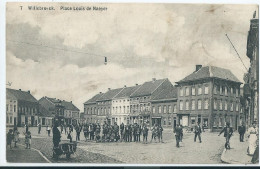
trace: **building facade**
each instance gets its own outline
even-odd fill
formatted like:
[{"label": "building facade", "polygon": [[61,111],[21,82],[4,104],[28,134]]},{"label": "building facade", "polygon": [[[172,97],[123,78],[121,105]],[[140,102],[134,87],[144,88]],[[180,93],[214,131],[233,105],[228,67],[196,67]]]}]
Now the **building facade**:
[{"label": "building facade", "polygon": [[206,128],[208,128],[212,131],[218,131],[223,128],[226,122],[230,122],[232,126],[236,129],[239,123],[240,105],[240,87],[241,83],[232,73],[232,72],[226,69],[210,66],[203,67],[200,65],[196,65],[196,71],[186,77],[177,83],[178,85],[178,99],[177,103],[178,114],[177,112],[178,119],[178,123],[184,126],[194,127],[198,121],[200,123]]},{"label": "building facade", "polygon": [[39,105],[37,100],[31,95],[30,91],[23,91],[20,89],[18,90],[6,88],[6,114],[7,120],[6,118],[7,125],[12,126],[16,125],[20,127],[21,126],[25,126],[23,125],[27,124],[31,126],[36,126],[38,122],[38,117]]},{"label": "building facade", "polygon": [[[171,82],[167,79],[162,79],[158,80],[154,79],[152,81],[146,82],[141,85],[136,84],[135,86],[128,87],[124,86],[123,88],[113,89],[114,90],[109,89],[106,93],[100,93],[96,95],[84,103],[84,110],[85,114],[86,122],[98,122],[102,124],[106,120],[109,124],[113,124],[115,121],[118,124],[124,123],[125,124],[132,124],[137,123],[141,124],[146,123],[150,126],[156,123],[161,124],[166,124],[163,126],[169,127],[173,125],[174,117],[173,109],[176,115],[176,109],[177,111],[176,99],[177,89],[172,86]],[[161,114],[155,113],[155,111],[153,115],[151,110],[152,104],[156,107],[160,105],[164,105],[167,106],[167,112]]]},{"label": "building facade", "polygon": [[250,67],[247,73],[245,74],[244,79],[245,83],[244,88],[245,108],[246,116],[246,123],[249,127],[251,125],[254,120],[258,121],[259,119],[259,20],[256,11],[253,16],[253,19],[250,20],[250,28],[248,33],[247,46],[247,55],[250,60]]}]

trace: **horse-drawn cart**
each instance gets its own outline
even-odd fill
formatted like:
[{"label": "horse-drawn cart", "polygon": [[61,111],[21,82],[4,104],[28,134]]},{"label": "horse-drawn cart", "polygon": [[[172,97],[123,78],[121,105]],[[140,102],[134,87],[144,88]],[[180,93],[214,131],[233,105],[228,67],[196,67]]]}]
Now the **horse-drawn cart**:
[{"label": "horse-drawn cart", "polygon": [[66,158],[69,159],[71,154],[74,154],[76,151],[77,146],[77,142],[75,141],[71,142],[66,140],[67,141],[62,141],[60,142],[58,147],[53,147],[53,157],[54,159],[58,159],[60,155],[61,156],[62,155],[66,155]]}]

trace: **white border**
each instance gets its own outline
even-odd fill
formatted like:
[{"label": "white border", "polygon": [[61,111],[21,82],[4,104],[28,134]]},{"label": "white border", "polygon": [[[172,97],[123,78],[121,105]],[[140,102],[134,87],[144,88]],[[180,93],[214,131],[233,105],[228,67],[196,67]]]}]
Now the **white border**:
[{"label": "white border", "polygon": [[207,2],[204,0],[145,0],[88,0],[79,0],[75,1],[71,0],[0,0],[0,111],[2,115],[0,119],[0,136],[1,140],[0,149],[0,165],[3,166],[158,166],[156,167],[163,166],[257,166],[255,165],[219,164],[98,164],[78,163],[80,164],[75,163],[71,164],[65,163],[7,163],[5,157],[6,159],[6,154],[5,147],[6,149],[5,128],[5,123],[6,115],[5,110],[6,106],[5,102],[6,98],[5,99],[6,80],[5,75],[6,77],[6,62],[5,55],[6,57],[5,35],[5,31],[6,25],[5,27],[6,20],[5,15],[6,7],[5,9],[6,2],[75,2],[73,3],[80,2],[88,2],[92,3],[96,2],[96,3],[100,2],[105,3],[177,3],[184,4],[188,3],[195,4],[199,3],[203,4],[260,4],[260,0],[207,0]]}]

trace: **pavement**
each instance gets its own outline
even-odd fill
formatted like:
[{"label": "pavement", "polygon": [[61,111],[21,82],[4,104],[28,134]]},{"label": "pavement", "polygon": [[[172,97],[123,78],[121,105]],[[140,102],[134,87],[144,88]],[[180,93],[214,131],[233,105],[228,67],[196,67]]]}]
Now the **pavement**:
[{"label": "pavement", "polygon": [[24,146],[19,144],[17,148],[14,148],[14,146],[11,150],[10,147],[7,148],[6,153],[6,159],[8,163],[46,163],[50,162],[47,158],[42,155],[42,153],[37,150],[33,148],[29,149],[25,149],[25,147]]},{"label": "pavement", "polygon": [[[233,164],[252,164],[251,162],[252,156],[247,155],[248,141],[247,137],[246,139],[247,134],[245,134],[244,142],[240,142],[239,137],[239,133],[235,132],[233,136],[231,137],[230,141],[230,145],[231,149],[228,150],[224,149],[222,155],[221,154],[221,159],[224,163]],[[223,135],[222,136],[223,138]]]}]

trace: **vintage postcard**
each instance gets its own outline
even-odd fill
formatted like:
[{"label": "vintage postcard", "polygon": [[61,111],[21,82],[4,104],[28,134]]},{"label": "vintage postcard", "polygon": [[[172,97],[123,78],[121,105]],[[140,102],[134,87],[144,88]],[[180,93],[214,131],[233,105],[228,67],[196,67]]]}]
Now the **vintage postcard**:
[{"label": "vintage postcard", "polygon": [[149,165],[206,164],[239,164],[259,164],[259,126],[259,12],[257,4],[201,4],[153,3],[108,3],[6,2],[6,8],[6,127],[6,160],[7,164],[22,163],[32,163],[99,164],[145,164]]}]

